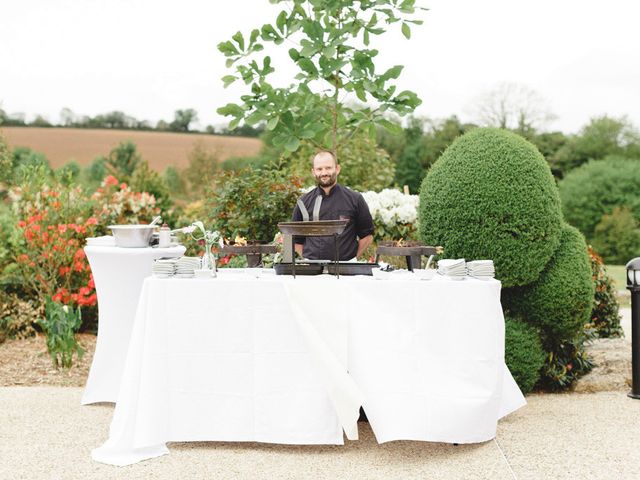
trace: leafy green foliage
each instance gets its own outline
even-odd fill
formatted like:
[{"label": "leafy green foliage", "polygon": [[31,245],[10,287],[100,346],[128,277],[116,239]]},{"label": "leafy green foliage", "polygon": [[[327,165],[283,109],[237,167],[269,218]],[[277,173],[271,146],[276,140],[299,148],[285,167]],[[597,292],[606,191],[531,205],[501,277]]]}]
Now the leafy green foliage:
[{"label": "leafy green foliage", "polygon": [[104,160],[107,172],[123,182],[130,182],[131,177],[142,159],[140,154],[137,151],[136,145],[130,141],[120,142],[118,146],[111,150],[107,157]]},{"label": "leafy green foliage", "polygon": [[75,308],[55,302],[47,297],[45,307],[45,317],[38,322],[47,336],[46,341],[48,351],[55,367],[70,368],[73,362],[73,357],[75,354],[78,358],[82,358],[84,351],[77,341],[75,334],[79,329],[82,323],[80,308]]},{"label": "leafy green foliage", "polygon": [[601,220],[595,228],[592,244],[596,250],[605,258],[608,263],[615,264],[625,264],[640,253],[640,230],[638,222],[629,208],[625,206],[614,208],[612,214],[604,214]]},{"label": "leafy green foliage", "polygon": [[[250,94],[242,95],[240,104],[230,103],[218,109],[219,114],[232,117],[229,128],[233,129],[242,122],[250,126],[265,124],[267,130],[273,132],[273,145],[294,153],[304,140],[319,148],[328,149],[338,154],[355,130],[364,130],[373,141],[377,124],[392,131],[400,131],[396,125],[385,118],[387,111],[402,115],[412,112],[421,102],[415,93],[407,90],[398,92],[392,82],[400,76],[403,66],[397,65],[380,72],[376,71],[375,58],[379,51],[369,47],[371,38],[383,34],[388,26],[399,23],[404,36],[410,38],[410,24],[420,24],[421,20],[414,20],[415,0],[405,0],[400,4],[394,0],[293,0],[279,14],[274,24],[265,24],[246,36],[237,31],[230,40],[219,43],[218,48],[227,58],[227,67],[235,66],[235,72],[222,78],[225,87],[240,80],[250,87]],[[276,87],[269,83],[269,75],[276,71],[269,56],[260,54],[267,44],[282,45],[286,40],[289,56],[299,71],[295,78],[298,82],[287,87]],[[361,102],[373,102],[376,106],[353,109],[344,105],[341,98],[345,93],[355,96]],[[285,0],[273,0],[280,5]]]},{"label": "leafy green foliage", "polygon": [[518,319],[505,318],[505,361],[510,371],[521,390],[525,394],[531,391],[540,378],[540,372],[544,364],[546,356],[541,343],[537,330],[533,327]]},{"label": "leafy green foliage", "polygon": [[185,193],[186,188],[185,181],[180,171],[175,167],[171,166],[167,166],[164,171],[163,176],[165,182],[171,194],[180,195]]},{"label": "leafy green foliage", "polygon": [[623,331],[620,324],[619,304],[616,298],[614,284],[606,269],[601,257],[600,258],[590,246],[588,252],[589,254],[593,281],[595,290],[593,301],[590,321],[586,328],[594,330],[595,335],[601,338],[619,337],[623,335]]},{"label": "leafy green foliage", "polygon": [[225,238],[234,238],[238,235],[252,241],[271,242],[278,230],[276,223],[289,220],[299,193],[300,179],[286,174],[277,169],[273,170],[249,170],[221,172],[214,187],[206,192],[205,209],[206,223],[222,233]]},{"label": "leafy green foliage", "polygon": [[406,143],[398,159],[395,174],[395,181],[398,186],[402,187],[407,184],[410,193],[414,194],[418,193],[423,179],[426,172],[423,168],[422,163],[426,153],[426,148],[423,139],[422,125],[414,121],[405,131]]},{"label": "leafy green foliage", "polygon": [[496,274],[505,288],[534,282],[558,246],[562,221],[558,192],[546,162],[534,146],[517,135],[503,130],[485,128],[472,130],[456,140],[432,167],[422,184],[419,212],[419,231],[422,241],[430,245],[443,245],[449,258],[494,259]]},{"label": "leafy green foliage", "polygon": [[[341,170],[338,179],[340,183],[358,191],[379,191],[390,186],[393,181],[395,167],[387,152],[377,147],[376,143],[370,140],[368,136],[361,133],[357,133],[343,146],[340,160]],[[304,178],[308,186],[314,185],[314,179],[310,173],[312,168],[312,159],[316,151],[313,145],[304,141],[301,147],[282,162],[291,174]]]},{"label": "leafy green foliage", "polygon": [[581,332],[573,340],[548,345],[543,342],[543,346],[547,353],[540,380],[538,385],[545,390],[558,391],[568,388],[576,380],[581,376],[587,373],[594,367],[585,350],[584,344],[588,337]]},{"label": "leafy green foliage", "polygon": [[613,118],[606,116],[593,118],[578,134],[569,138],[564,144],[553,156],[549,157],[552,168],[561,178],[570,171],[592,160],[600,160],[612,155],[625,158],[640,158],[640,133],[625,117],[619,118]]},{"label": "leafy green foliage", "polygon": [[96,188],[103,180],[108,174],[106,166],[106,158],[101,156],[96,158],[88,165],[83,169],[81,176],[83,183],[91,189]]},{"label": "leafy green foliage", "polygon": [[197,120],[197,112],[193,109],[184,109],[176,110],[174,115],[174,119],[169,125],[170,130],[180,132],[188,132],[191,123]]},{"label": "leafy green foliage", "polygon": [[205,187],[212,184],[219,169],[219,157],[217,152],[208,150],[202,141],[196,141],[194,146],[188,157],[189,163],[184,173],[186,178],[189,183],[190,191],[194,193],[202,192]]},{"label": "leafy green foliage", "polygon": [[64,184],[69,185],[76,183],[82,171],[81,167],[78,163],[74,161],[70,161],[58,169],[57,169],[55,173],[58,180]]},{"label": "leafy green foliage", "polygon": [[564,223],[558,249],[537,280],[528,286],[517,288],[503,289],[502,294],[503,306],[513,313],[523,316],[527,321],[541,330],[545,344],[557,345],[562,341],[572,341],[589,321],[594,295],[594,287],[591,275],[590,263],[584,238],[578,230]]},{"label": "leafy green foliage", "polygon": [[165,217],[173,205],[173,201],[171,197],[169,189],[163,177],[149,167],[148,162],[143,160],[138,165],[131,178],[131,188],[137,192],[146,192],[151,194],[155,197],[156,203]]},{"label": "leafy green foliage", "polygon": [[35,169],[41,169],[44,174],[48,176],[51,175],[52,171],[48,160],[44,154],[36,152],[29,148],[25,147],[15,147],[12,152],[12,172],[10,176],[10,183],[18,184],[24,181],[26,177],[30,175],[29,172]]},{"label": "leafy green foliage", "polygon": [[0,137],[0,182],[8,183],[12,180],[13,172],[13,163],[11,154],[5,140],[1,134]]},{"label": "leafy green foliage", "polygon": [[610,157],[604,160],[592,161],[570,172],[559,184],[560,195],[562,199],[563,210],[566,221],[580,230],[589,240],[593,240],[596,226],[602,219],[603,215],[612,213],[615,207],[627,207],[633,214],[636,220],[640,220],[640,195],[637,190],[640,183],[640,159],[625,159],[618,157]]}]

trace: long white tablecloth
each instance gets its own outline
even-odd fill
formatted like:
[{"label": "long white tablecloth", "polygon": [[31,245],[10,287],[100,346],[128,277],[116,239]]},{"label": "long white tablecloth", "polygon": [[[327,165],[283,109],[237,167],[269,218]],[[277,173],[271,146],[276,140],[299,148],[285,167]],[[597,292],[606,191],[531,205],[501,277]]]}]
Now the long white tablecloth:
[{"label": "long white tablecloth", "polygon": [[144,282],[108,442],[91,453],[95,460],[122,466],[167,453],[166,442],[195,440],[250,441],[295,444],[343,444],[343,428],[349,438],[357,438],[358,408],[362,403],[378,442],[403,439],[464,443],[485,441],[495,437],[497,420],[526,403],[504,363],[504,323],[500,301],[500,282],[468,279],[455,281],[439,278],[421,282],[409,274],[402,279],[376,280],[370,277],[279,277],[268,275],[257,278],[222,270],[217,279],[148,279]]},{"label": "long white tablecloth", "polygon": [[92,271],[97,292],[99,315],[97,344],[81,403],[86,404],[101,402],[115,402],[117,396],[136,310],[144,278],[151,276],[153,260],[157,258],[182,256],[186,250],[184,246],[165,248],[123,248],[112,246],[88,246],[84,249]]}]

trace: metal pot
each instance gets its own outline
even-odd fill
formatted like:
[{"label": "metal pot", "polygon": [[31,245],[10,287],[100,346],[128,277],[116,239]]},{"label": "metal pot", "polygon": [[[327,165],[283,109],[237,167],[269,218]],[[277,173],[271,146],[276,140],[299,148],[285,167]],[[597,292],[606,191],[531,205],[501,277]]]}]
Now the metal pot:
[{"label": "metal pot", "polygon": [[148,247],[155,227],[154,225],[111,225],[107,227],[110,228],[115,238],[116,246],[120,247],[135,248],[139,248]]}]

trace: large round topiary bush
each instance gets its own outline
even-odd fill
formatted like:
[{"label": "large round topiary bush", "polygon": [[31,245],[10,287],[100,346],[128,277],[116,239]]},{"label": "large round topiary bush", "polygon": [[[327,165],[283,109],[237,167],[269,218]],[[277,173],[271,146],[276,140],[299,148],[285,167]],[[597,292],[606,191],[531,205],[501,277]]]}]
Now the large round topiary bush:
[{"label": "large round topiary bush", "polygon": [[494,259],[497,276],[505,287],[525,285],[536,280],[558,246],[562,219],[559,195],[548,165],[535,146],[519,136],[503,130],[484,128],[473,130],[454,141],[433,166],[422,184],[419,211],[420,236],[427,244],[444,246],[448,258],[463,257],[469,259]]},{"label": "large round topiary bush", "polygon": [[505,361],[516,382],[524,394],[528,393],[538,381],[540,377],[540,371],[544,364],[545,356],[538,333],[535,328],[519,320],[510,318],[505,318]]},{"label": "large round topiary bush", "polygon": [[591,241],[594,235],[596,227],[602,220],[603,215],[612,213],[616,207],[627,207],[633,214],[636,219],[640,221],[640,197],[638,193],[640,182],[640,160],[610,157],[604,160],[592,161],[576,169],[569,172],[559,184],[559,188],[565,220],[577,228]]},{"label": "large round topiary bush", "polygon": [[576,228],[564,223],[558,249],[536,282],[525,287],[506,289],[502,291],[502,305],[512,313],[523,316],[527,322],[539,328],[542,332],[546,344],[556,345],[565,340],[573,340],[590,318],[594,293],[590,262],[584,237]]}]

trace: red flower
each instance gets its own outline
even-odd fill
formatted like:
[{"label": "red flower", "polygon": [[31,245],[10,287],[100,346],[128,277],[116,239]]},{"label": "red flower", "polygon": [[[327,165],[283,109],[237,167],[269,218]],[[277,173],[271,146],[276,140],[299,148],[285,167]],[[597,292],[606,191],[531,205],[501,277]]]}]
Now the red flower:
[{"label": "red flower", "polygon": [[120,189],[123,190],[124,190],[128,187],[127,183],[123,182],[120,185]]},{"label": "red flower", "polygon": [[67,266],[63,266],[59,268],[59,274],[62,276],[66,275],[71,272],[71,268]]},{"label": "red flower", "polygon": [[95,284],[94,279],[92,274],[90,274],[89,282],[88,282],[87,286],[92,289],[96,288],[95,287]]},{"label": "red flower", "polygon": [[21,221],[18,222],[18,227],[21,228],[25,228],[26,226],[26,222],[21,220]]},{"label": "red flower", "polygon": [[96,218],[94,217],[89,217],[86,222],[86,225],[96,225],[98,222]]},{"label": "red flower", "polygon": [[118,180],[113,176],[112,175],[108,175],[104,180],[105,187],[106,186],[118,185]]}]

